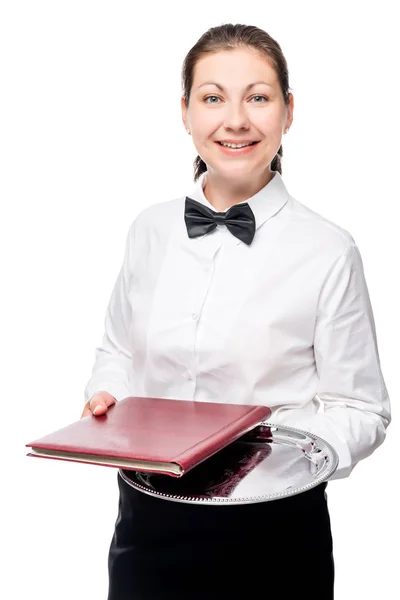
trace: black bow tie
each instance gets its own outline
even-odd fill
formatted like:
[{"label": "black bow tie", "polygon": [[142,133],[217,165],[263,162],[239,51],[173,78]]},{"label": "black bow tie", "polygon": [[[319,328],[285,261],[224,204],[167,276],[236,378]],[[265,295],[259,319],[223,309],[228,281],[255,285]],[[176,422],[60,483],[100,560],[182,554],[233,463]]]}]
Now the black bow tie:
[{"label": "black bow tie", "polygon": [[214,230],[218,224],[225,224],[231,233],[246,244],[250,245],[255,235],[256,225],[254,214],[248,203],[238,205],[234,205],[225,212],[217,212],[212,210],[203,204],[187,196],[185,202],[185,211],[184,216],[189,238],[193,238],[201,236]]}]

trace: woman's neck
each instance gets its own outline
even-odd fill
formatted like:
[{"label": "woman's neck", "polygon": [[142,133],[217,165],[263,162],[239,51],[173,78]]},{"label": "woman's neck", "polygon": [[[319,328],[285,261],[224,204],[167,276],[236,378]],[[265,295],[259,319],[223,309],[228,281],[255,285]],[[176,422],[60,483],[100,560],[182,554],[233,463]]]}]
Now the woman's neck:
[{"label": "woman's neck", "polygon": [[214,207],[217,212],[222,212],[234,205],[245,201],[253,196],[270,182],[274,174],[269,170],[263,174],[262,180],[239,183],[234,182],[218,177],[207,171],[205,177],[206,181],[203,190],[204,195],[210,204]]}]

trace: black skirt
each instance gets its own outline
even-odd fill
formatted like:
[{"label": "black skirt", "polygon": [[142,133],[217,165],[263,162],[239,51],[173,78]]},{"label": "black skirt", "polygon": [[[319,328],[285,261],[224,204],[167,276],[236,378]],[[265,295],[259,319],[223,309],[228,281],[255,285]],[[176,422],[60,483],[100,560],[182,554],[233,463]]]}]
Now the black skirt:
[{"label": "black skirt", "polygon": [[108,600],[258,600],[276,594],[279,599],[304,597],[333,600],[334,568],[331,530],[325,483],[303,493],[290,497],[256,504],[224,506],[187,504],[150,496],[132,488],[118,474],[119,496],[119,509],[108,557],[109,581]]}]

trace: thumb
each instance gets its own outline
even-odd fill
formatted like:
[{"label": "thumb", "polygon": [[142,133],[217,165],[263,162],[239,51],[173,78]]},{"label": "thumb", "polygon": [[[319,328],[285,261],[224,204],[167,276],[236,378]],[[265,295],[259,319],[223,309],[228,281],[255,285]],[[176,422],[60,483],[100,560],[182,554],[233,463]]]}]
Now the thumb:
[{"label": "thumb", "polygon": [[94,395],[91,399],[89,403],[89,407],[92,413],[97,416],[102,415],[106,413],[109,407],[116,403],[116,400],[111,394],[103,392]]},{"label": "thumb", "polygon": [[94,402],[92,405],[92,412],[94,415],[98,415],[103,414],[106,412],[107,412],[107,406],[104,402],[100,401],[99,401],[95,404]]}]

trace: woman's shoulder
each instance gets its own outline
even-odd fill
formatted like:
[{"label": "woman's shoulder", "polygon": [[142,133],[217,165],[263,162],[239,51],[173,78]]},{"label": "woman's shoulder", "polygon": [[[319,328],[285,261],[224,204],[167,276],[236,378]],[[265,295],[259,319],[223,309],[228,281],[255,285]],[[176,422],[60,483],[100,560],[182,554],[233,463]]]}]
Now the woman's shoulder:
[{"label": "woman's shoulder", "polygon": [[291,225],[295,233],[301,237],[306,238],[317,246],[324,247],[331,246],[333,250],[341,253],[346,251],[350,247],[356,245],[353,236],[349,230],[318,212],[291,196]]},{"label": "woman's shoulder", "polygon": [[181,210],[183,215],[183,204],[184,198],[181,197],[177,198],[155,202],[147,206],[139,211],[134,220],[134,223],[138,223],[143,226],[153,224],[164,223],[166,218],[167,220],[173,220],[176,215]]},{"label": "woman's shoulder", "polygon": [[150,238],[154,235],[160,237],[160,235],[169,232],[176,223],[179,216],[184,214],[184,196],[179,198],[169,199],[162,201],[154,202],[139,210],[130,225],[128,235],[133,243],[133,238],[142,240]]}]

